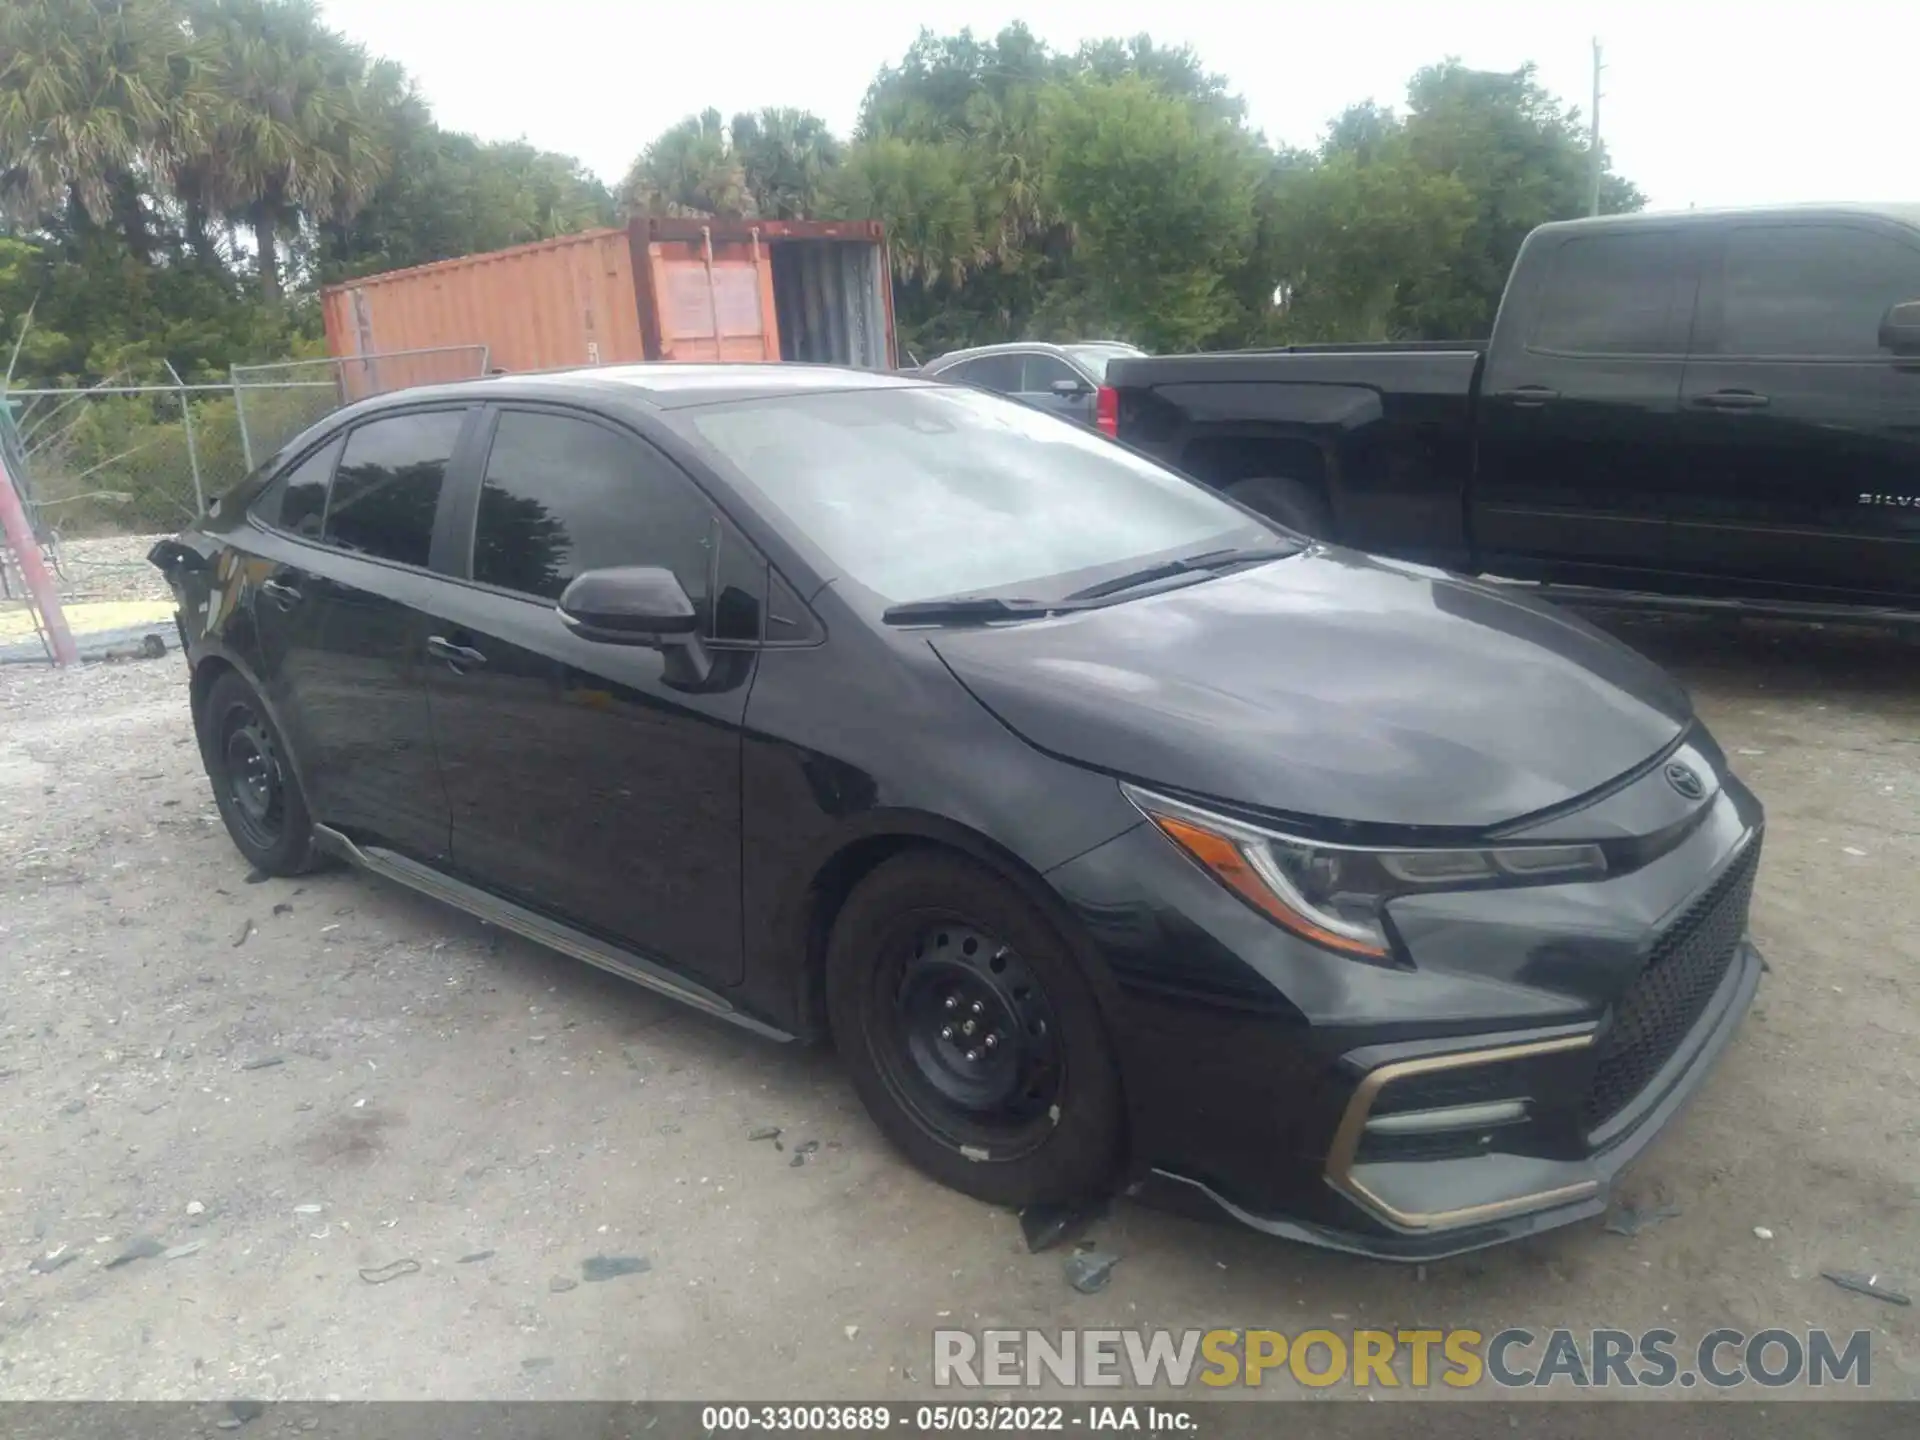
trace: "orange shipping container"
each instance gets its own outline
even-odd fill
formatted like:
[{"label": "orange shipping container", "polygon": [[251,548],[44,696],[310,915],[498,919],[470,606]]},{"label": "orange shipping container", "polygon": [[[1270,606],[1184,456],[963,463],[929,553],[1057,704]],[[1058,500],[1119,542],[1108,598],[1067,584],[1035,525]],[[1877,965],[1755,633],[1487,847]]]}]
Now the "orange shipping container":
[{"label": "orange shipping container", "polygon": [[326,286],[322,300],[330,354],[345,358],[453,346],[486,345],[493,369],[520,371],[649,360],[808,361],[882,369],[896,366],[890,274],[883,227],[877,222],[735,221],[642,218],[623,230],[605,229]]}]

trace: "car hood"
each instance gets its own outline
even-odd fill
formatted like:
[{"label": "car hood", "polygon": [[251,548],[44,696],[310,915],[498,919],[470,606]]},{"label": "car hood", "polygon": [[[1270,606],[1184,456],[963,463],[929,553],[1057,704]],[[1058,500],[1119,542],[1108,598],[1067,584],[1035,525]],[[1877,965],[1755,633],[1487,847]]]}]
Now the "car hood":
[{"label": "car hood", "polygon": [[1568,802],[1647,762],[1681,735],[1692,717],[1686,693],[1657,667],[1584,622],[1549,606],[1435,572],[1317,546],[1291,558],[1173,590],[1043,621],[938,633],[930,643],[963,684],[1010,729],[1044,751],[1121,776],[1277,812],[1369,825],[1483,829]]}]

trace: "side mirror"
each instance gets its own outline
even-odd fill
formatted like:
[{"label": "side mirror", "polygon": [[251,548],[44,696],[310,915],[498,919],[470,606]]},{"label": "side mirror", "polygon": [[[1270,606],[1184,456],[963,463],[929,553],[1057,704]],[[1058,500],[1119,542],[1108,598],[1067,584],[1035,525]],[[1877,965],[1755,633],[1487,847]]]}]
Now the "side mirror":
[{"label": "side mirror", "polygon": [[1900,356],[1920,356],[1920,299],[1890,305],[1882,320],[1879,330],[1879,343],[1882,348]]},{"label": "side mirror", "polygon": [[1090,393],[1090,388],[1079,380],[1062,378],[1053,382],[1048,386],[1052,394],[1063,399],[1071,399]]},{"label": "side mirror", "polygon": [[668,658],[667,680],[681,685],[703,683],[711,669],[711,661],[698,636],[699,617],[690,598],[672,571],[659,567],[613,567],[582,572],[566,587],[558,603],[559,616],[570,631],[588,641],[661,650]]}]

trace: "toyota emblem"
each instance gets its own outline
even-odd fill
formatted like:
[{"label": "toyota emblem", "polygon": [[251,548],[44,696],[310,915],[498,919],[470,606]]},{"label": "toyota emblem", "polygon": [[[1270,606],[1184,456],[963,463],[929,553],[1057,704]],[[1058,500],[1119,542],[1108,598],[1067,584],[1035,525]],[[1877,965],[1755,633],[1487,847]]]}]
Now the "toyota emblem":
[{"label": "toyota emblem", "polygon": [[1679,795],[1688,800],[1699,800],[1705,795],[1705,787],[1699,776],[1687,765],[1676,762],[1667,765],[1664,772],[1666,780]]}]

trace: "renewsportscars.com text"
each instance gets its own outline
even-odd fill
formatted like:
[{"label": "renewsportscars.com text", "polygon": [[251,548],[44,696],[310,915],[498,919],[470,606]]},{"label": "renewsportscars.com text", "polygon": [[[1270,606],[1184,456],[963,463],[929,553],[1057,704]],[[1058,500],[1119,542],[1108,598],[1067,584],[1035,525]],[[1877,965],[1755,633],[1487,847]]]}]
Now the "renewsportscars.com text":
[{"label": "renewsportscars.com text", "polygon": [[935,1387],[1002,1389],[1020,1387],[1245,1387],[1292,1382],[1309,1388],[1566,1387],[1581,1389],[1871,1386],[1871,1332],[1832,1333],[1818,1329],[1714,1330],[1689,1341],[1669,1329],[1508,1329],[1487,1334],[1471,1329],[1235,1330],[941,1330],[934,1332],[932,1375]]}]

